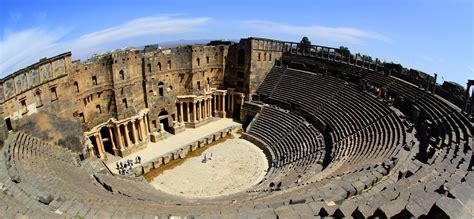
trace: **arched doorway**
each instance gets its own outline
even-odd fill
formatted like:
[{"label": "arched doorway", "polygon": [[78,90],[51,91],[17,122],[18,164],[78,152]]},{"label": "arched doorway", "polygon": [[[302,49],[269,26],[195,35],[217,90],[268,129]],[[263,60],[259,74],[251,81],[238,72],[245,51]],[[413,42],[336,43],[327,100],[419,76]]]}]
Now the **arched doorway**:
[{"label": "arched doorway", "polygon": [[94,153],[97,158],[100,158],[100,155],[98,150],[98,146],[96,140],[97,139],[93,136],[90,136],[89,139],[93,146],[92,149]]},{"label": "arched doorway", "polygon": [[160,124],[163,124],[164,131],[171,132],[171,130],[169,126],[169,115],[167,111],[163,109],[159,114],[158,117]]},{"label": "arched doorway", "polygon": [[100,132],[102,139],[104,147],[104,149],[106,152],[111,154],[114,155],[113,147],[112,146],[112,142],[110,142],[114,139],[112,139],[109,132],[108,127],[105,126],[100,129]]},{"label": "arched doorway", "polygon": [[160,81],[158,84],[159,97],[160,96],[164,96],[164,83]]}]

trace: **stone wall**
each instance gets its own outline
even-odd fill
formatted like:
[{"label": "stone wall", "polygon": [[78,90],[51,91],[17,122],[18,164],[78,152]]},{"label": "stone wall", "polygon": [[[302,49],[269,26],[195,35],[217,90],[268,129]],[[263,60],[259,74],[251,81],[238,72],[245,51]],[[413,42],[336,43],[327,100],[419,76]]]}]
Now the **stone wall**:
[{"label": "stone wall", "polygon": [[74,101],[73,95],[69,91],[70,87],[69,80],[69,73],[72,67],[71,57],[71,53],[65,53],[48,59],[43,59],[32,65],[18,71],[6,77],[0,81],[0,96],[2,120],[0,124],[0,128],[4,134],[10,127],[15,128],[19,121],[24,118],[39,112],[51,112],[60,117],[73,119],[73,112],[77,110],[77,106]]},{"label": "stone wall", "polygon": [[226,71],[225,75],[226,81],[225,80],[226,87],[231,87],[237,89],[235,90],[246,94],[246,100],[249,100],[250,96],[255,93],[257,88],[278,59],[282,56],[282,52],[283,42],[275,40],[259,38],[249,38],[245,39],[241,39],[239,43],[232,45],[229,49],[229,56],[226,62]]},{"label": "stone wall", "polygon": [[[200,96],[209,94],[211,88],[219,90],[229,90],[229,95],[241,95],[248,99],[249,94],[254,92],[276,60],[281,56],[281,45],[279,41],[255,38],[242,39],[239,43],[219,42],[206,45],[192,45],[163,48],[156,46],[147,46],[143,49],[129,48],[117,50],[94,56],[85,61],[72,61],[70,52],[42,60],[5,78],[0,81],[0,109],[3,119],[0,123],[0,139],[4,139],[9,129],[16,129],[18,120],[39,112],[47,112],[59,117],[81,123],[86,131],[115,119],[114,121],[124,121],[146,110],[147,131],[152,132],[159,131],[161,122],[167,123],[166,131],[174,132],[178,117],[177,96],[188,95]],[[241,100],[228,96],[225,101],[225,108],[230,112],[231,101],[241,105]]]}]

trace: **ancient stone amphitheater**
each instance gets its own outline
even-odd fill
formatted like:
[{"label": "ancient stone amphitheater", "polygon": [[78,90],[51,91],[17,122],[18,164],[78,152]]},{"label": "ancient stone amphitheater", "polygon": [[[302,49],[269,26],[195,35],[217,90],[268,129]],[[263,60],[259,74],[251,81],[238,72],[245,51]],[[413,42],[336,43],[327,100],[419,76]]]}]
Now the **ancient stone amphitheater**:
[{"label": "ancient stone amphitheater", "polygon": [[[472,124],[463,106],[457,106],[438,95],[444,90],[435,83],[436,79],[422,73],[410,74],[389,64],[371,60],[334,48],[285,42],[259,38],[246,38],[236,42],[214,41],[206,45],[194,45],[163,48],[156,46],[123,49],[94,56],[84,62],[72,61],[70,52],[45,59],[3,78],[0,83],[0,110],[4,119],[0,123],[3,145],[0,157],[0,213],[1,217],[62,218],[78,217],[106,218],[327,218],[472,218],[474,214],[474,178],[472,172]],[[179,153],[172,152],[139,165],[131,176],[116,175],[103,164],[114,157],[124,157],[143,150],[149,142],[158,142],[168,136],[212,122],[215,117],[229,117],[242,122],[242,138],[253,143],[263,150],[268,159],[269,169],[261,182],[244,191],[213,198],[188,198],[167,194],[150,186],[141,175],[174,159],[184,158],[183,154],[225,135],[229,130],[219,132],[181,148]]]}]

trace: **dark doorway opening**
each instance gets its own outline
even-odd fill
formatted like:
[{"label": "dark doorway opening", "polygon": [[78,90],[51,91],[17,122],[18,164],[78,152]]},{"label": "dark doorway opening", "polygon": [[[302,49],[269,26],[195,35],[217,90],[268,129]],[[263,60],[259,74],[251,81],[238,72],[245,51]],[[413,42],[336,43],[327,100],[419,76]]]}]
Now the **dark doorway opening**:
[{"label": "dark doorway opening", "polygon": [[100,159],[100,154],[99,154],[97,142],[96,143],[95,137],[91,136],[90,138],[89,136],[89,139],[91,142],[93,146],[92,151],[93,149],[94,153],[98,159],[99,157]]},{"label": "dark doorway opening", "polygon": [[13,130],[10,118],[6,118],[8,119],[5,119],[6,126],[8,131],[9,131]]},{"label": "dark doorway opening", "polygon": [[164,131],[172,133],[171,132],[171,128],[169,126],[169,115],[167,111],[162,110],[159,114],[158,117],[161,124],[163,124]]},{"label": "dark doorway opening", "polygon": [[234,107],[233,112],[233,118],[235,119],[239,119],[240,117],[240,113],[241,109],[239,104],[239,107]]},{"label": "dark doorway opening", "polygon": [[112,140],[108,130],[108,127],[103,127],[102,129],[101,127],[100,133],[102,138],[105,151],[113,155],[114,155],[114,153],[112,145]]},{"label": "dark doorway opening", "polygon": [[254,117],[254,116],[249,115],[247,116],[246,116],[243,122],[243,129],[246,130],[249,125],[252,121]]}]

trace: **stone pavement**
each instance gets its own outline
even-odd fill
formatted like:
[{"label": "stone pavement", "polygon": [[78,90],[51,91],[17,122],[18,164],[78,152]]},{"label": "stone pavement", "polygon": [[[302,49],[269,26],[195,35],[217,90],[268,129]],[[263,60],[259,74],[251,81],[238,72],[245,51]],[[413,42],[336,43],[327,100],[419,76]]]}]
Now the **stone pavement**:
[{"label": "stone pavement", "polygon": [[240,123],[235,122],[231,119],[225,118],[216,118],[215,120],[207,124],[201,126],[197,128],[188,128],[183,132],[171,136],[165,139],[159,141],[155,143],[149,142],[147,147],[144,149],[128,155],[120,159],[112,159],[105,163],[108,167],[115,175],[119,172],[116,168],[116,162],[126,161],[128,159],[135,160],[136,156],[141,156],[141,162],[145,163],[154,159],[158,157],[166,154],[195,141],[218,131],[232,126],[239,125]]}]

